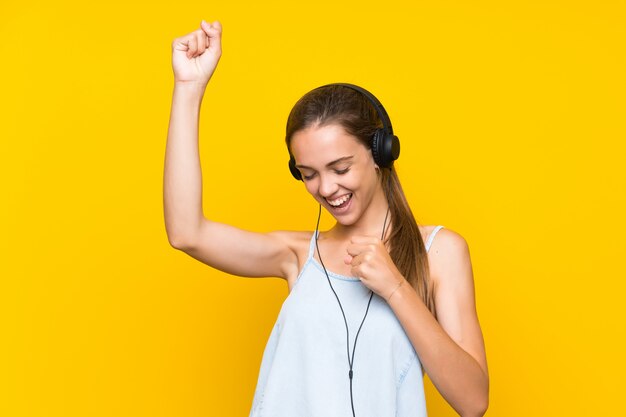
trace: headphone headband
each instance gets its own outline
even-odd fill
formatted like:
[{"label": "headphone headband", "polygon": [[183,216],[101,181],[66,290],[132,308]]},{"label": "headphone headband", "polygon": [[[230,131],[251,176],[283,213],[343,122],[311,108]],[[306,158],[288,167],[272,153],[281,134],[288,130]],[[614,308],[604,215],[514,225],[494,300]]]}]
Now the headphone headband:
[{"label": "headphone headband", "polygon": [[370,92],[364,88],[353,84],[347,83],[333,83],[325,85],[315,88],[317,89],[332,86],[343,86],[359,92],[369,100],[376,110],[383,124],[383,129],[385,129],[389,134],[393,134],[393,128],[389,117],[385,109],[379,100]]}]

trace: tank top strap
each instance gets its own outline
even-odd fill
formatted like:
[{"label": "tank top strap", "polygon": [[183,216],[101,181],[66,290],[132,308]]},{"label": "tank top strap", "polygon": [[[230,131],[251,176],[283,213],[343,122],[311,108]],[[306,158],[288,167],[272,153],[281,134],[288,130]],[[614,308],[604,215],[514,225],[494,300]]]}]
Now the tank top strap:
[{"label": "tank top strap", "polygon": [[[307,259],[308,260],[312,258],[315,250],[315,231],[314,231],[311,238],[309,248]],[[319,237],[319,230],[317,233]]]},{"label": "tank top strap", "polygon": [[444,228],[444,226],[442,225],[437,225],[430,234],[427,240],[426,245],[426,251],[428,252],[435,236],[440,229]]}]

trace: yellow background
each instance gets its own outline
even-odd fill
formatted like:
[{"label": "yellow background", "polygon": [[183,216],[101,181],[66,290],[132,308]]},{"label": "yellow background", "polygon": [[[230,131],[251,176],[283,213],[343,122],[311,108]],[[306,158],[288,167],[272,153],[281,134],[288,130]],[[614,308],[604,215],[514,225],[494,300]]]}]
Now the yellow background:
[{"label": "yellow background", "polygon": [[[475,275],[478,311],[485,337],[491,380],[489,416],[617,416],[623,407],[625,251],[626,176],[624,167],[625,111],[625,6],[623,1],[348,1],[280,2],[208,2],[3,2],[0,8],[1,104],[0,203],[0,416],[248,416],[264,345],[288,288],[278,279],[244,279],[221,274],[169,246],[163,222],[162,175],[173,80],[171,61],[171,40],[198,28],[201,19],[223,22],[223,57],[205,95],[200,125],[205,216],[252,230],[313,229],[317,210],[314,200],[289,176],[283,139],[286,116],[297,98],[315,86],[334,81],[359,83],[374,92],[387,108],[403,147],[398,170],[419,223],[444,225],[462,234],[469,243]],[[429,383],[426,394],[430,416],[456,415]]]}]

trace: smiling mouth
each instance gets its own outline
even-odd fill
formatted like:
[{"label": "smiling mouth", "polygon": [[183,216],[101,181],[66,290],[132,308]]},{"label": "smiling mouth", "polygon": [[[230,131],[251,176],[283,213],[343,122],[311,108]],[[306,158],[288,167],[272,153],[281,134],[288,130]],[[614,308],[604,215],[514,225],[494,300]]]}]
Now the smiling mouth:
[{"label": "smiling mouth", "polygon": [[348,204],[352,197],[352,193],[348,194],[333,200],[329,200],[327,199],[328,204],[334,208],[342,208],[346,206]]}]

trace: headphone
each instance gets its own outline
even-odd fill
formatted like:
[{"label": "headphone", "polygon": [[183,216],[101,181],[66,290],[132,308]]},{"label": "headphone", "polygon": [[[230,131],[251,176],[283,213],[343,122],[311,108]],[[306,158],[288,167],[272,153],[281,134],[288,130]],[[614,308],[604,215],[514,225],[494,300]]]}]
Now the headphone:
[{"label": "headphone", "polygon": [[[372,137],[370,142],[372,154],[375,162],[380,168],[391,168],[395,160],[399,157],[400,149],[400,143],[398,137],[393,134],[393,129],[388,114],[378,99],[371,93],[365,89],[356,85],[347,83],[332,83],[317,88],[314,90],[330,86],[341,86],[349,88],[360,93],[369,100],[376,110],[382,122],[383,127],[376,130]],[[290,153],[289,168],[291,173],[296,180],[302,180],[302,176],[296,165],[294,157]]]}]

